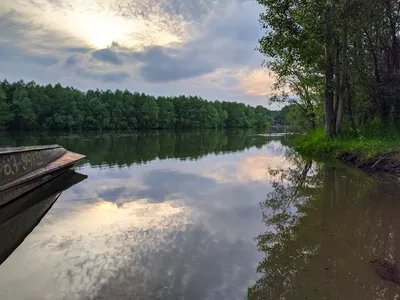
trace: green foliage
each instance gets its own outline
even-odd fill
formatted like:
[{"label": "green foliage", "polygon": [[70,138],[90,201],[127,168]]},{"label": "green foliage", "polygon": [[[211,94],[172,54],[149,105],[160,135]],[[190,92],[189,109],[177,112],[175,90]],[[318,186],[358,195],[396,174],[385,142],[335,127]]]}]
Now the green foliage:
[{"label": "green foliage", "polygon": [[159,97],[157,100],[157,104],[159,108],[159,116],[158,114],[159,127],[163,129],[172,128],[173,128],[176,121],[175,114],[174,106],[171,100],[170,102],[169,99],[164,97]]},{"label": "green foliage", "polygon": [[[272,102],[296,104],[298,108],[297,113],[300,118],[309,120],[311,127],[315,128],[320,121],[317,117],[322,112],[321,97],[324,80],[322,76],[324,65],[323,19],[314,17],[323,13],[323,7],[319,1],[256,0],[265,7],[265,12],[260,15],[260,22],[265,30],[265,34],[259,41],[259,51],[266,56],[275,59],[267,61],[266,65],[276,77],[275,89],[283,92],[270,98]],[[308,123],[305,127],[291,129],[299,132],[309,129]],[[288,90],[297,97],[289,97]],[[296,119],[296,127],[302,126]]]},{"label": "green foliage", "polygon": [[326,138],[323,129],[321,128],[306,134],[295,137],[294,143],[296,150],[303,154],[319,157],[338,158],[345,153],[350,153],[357,154],[361,161],[368,160],[381,154],[390,152],[398,149],[400,142],[400,134],[396,128],[390,128],[370,126],[356,131],[350,129],[342,133],[335,138]]},{"label": "green foliage", "polygon": [[5,126],[12,120],[14,116],[11,110],[10,109],[9,104],[5,101],[7,100],[6,95],[2,89],[0,87],[0,128],[4,127]]},{"label": "green foliage", "polygon": [[[295,113],[310,120],[314,128],[325,125],[325,134],[331,138],[350,128],[357,128],[365,126],[378,117],[385,124],[400,124],[400,6],[397,0],[376,1],[372,0],[334,0],[322,1],[312,0],[308,1],[298,0],[256,0],[265,7],[265,12],[260,15],[260,22],[266,32],[259,42],[259,51],[269,58],[266,64],[276,77],[276,90],[285,92],[272,98],[270,101],[296,103],[302,108]],[[298,97],[292,98],[287,95],[289,91]]]},{"label": "green foliage", "polygon": [[163,129],[238,128],[267,128],[270,111],[261,106],[255,108],[241,103],[231,102],[210,102],[196,96],[160,97],[156,98],[149,95],[118,90],[114,92],[110,91],[92,90],[84,92],[68,87],[62,87],[61,84],[41,86],[32,81],[26,84],[22,81],[10,84],[5,79],[0,85],[0,127],[4,127],[10,130],[30,130],[39,129],[72,130],[86,129],[90,130],[111,129]]}]

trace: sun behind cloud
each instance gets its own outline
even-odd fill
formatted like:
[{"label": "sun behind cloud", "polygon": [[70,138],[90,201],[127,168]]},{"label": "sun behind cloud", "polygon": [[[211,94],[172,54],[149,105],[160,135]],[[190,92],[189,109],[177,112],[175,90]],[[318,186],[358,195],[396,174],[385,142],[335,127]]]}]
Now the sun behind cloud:
[{"label": "sun behind cloud", "polygon": [[72,22],[73,32],[79,35],[83,38],[90,44],[96,48],[105,48],[109,46],[114,42],[119,42],[124,41],[125,35],[125,29],[123,20],[121,18],[110,13],[90,13],[86,12],[85,14],[75,12],[71,12],[68,17]]}]

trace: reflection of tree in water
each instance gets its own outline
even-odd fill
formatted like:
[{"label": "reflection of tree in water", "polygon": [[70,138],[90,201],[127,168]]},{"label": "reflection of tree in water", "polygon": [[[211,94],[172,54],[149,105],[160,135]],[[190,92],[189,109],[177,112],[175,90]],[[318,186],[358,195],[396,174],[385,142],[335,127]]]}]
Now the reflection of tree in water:
[{"label": "reflection of tree in water", "polygon": [[376,266],[370,263],[374,259],[391,263],[400,260],[400,204],[398,197],[400,189],[397,183],[381,182],[357,170],[330,164],[313,164],[294,156],[293,161],[295,165],[293,169],[274,171],[280,177],[273,185],[274,189],[261,205],[267,232],[257,237],[258,247],[260,251],[265,253],[265,258],[260,262],[258,270],[262,277],[249,289],[248,299],[393,299],[400,291],[396,284],[383,280]]},{"label": "reflection of tree in water", "polygon": [[45,144],[52,144],[56,143],[65,147],[66,149],[87,155],[89,161],[91,165],[97,165],[112,166],[116,165],[121,166],[143,163],[156,159],[176,158],[183,159],[198,159],[210,153],[219,154],[232,152],[243,151],[252,147],[261,147],[277,137],[268,137],[254,134],[255,132],[247,130],[210,130],[206,131],[187,131],[178,133],[167,131],[137,132],[132,134],[111,132],[101,133],[66,134],[54,135],[41,134],[26,136],[0,136],[0,143],[7,145],[14,146]]}]

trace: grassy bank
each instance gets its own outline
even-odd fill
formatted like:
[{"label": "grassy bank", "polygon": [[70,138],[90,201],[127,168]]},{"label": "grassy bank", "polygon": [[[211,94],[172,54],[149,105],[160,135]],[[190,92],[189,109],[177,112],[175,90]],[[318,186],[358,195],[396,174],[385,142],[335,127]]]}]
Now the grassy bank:
[{"label": "grassy bank", "polygon": [[296,136],[294,140],[294,145],[296,150],[304,155],[322,158],[340,159],[352,163],[358,167],[365,168],[371,168],[377,170],[389,172],[400,172],[400,132],[394,128],[382,129],[384,128],[377,128],[371,129],[365,128],[356,132],[346,132],[337,137],[330,139],[325,138],[323,128],[300,136]]}]

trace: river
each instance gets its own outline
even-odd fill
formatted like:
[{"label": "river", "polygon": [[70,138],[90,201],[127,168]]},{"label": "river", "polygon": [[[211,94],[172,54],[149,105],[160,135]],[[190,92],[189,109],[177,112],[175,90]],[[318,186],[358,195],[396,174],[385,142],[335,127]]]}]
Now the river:
[{"label": "river", "polygon": [[253,299],[394,299],[399,293],[396,261],[400,260],[400,190],[398,184],[337,163],[313,161],[302,157],[290,148],[287,138],[277,135],[261,135],[248,131],[233,131],[118,133],[50,134],[0,136],[0,144],[10,146],[57,143],[69,150],[87,155],[87,160],[76,166],[76,172],[88,176],[63,192],[40,222],[18,247],[0,266],[0,299],[133,299],[244,300],[247,294]]}]

